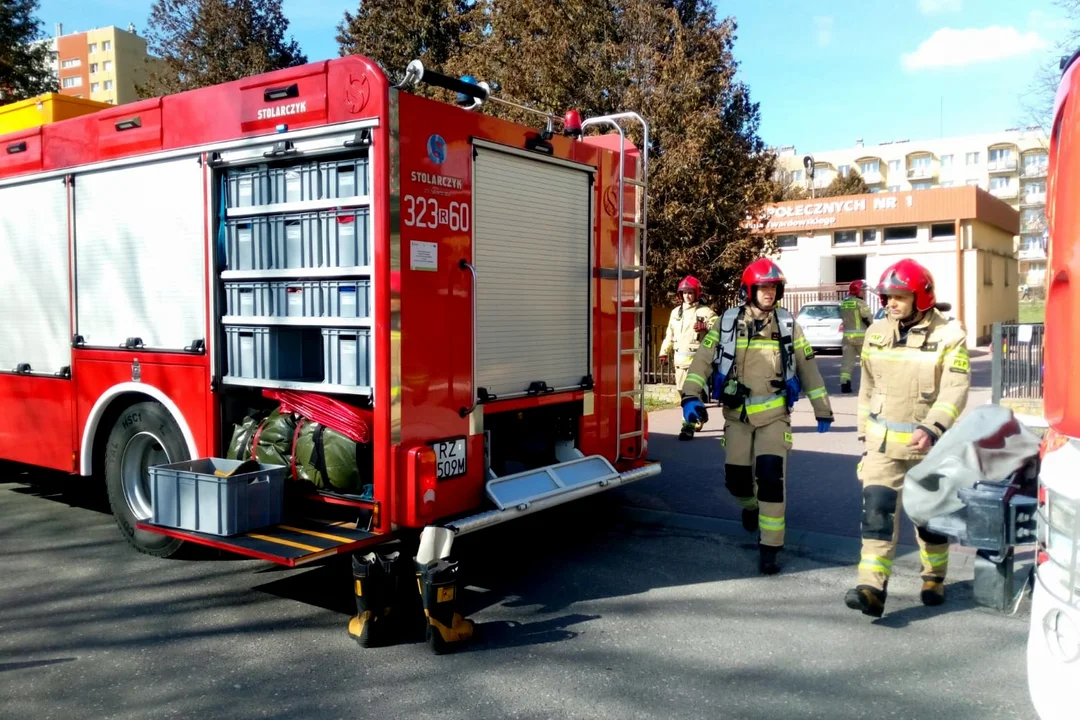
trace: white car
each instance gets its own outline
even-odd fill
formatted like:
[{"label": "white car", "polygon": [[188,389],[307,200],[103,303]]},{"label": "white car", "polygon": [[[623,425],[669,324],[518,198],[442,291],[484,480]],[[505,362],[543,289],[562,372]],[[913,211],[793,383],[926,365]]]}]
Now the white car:
[{"label": "white car", "polygon": [[836,301],[817,301],[805,304],[801,306],[795,319],[801,327],[805,336],[815,351],[830,350],[838,351],[842,348],[843,336],[843,327],[840,302]]}]

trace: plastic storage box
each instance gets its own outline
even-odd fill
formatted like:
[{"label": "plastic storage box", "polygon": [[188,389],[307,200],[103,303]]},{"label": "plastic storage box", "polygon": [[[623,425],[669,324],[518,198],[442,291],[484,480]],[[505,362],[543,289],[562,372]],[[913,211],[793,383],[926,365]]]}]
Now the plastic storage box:
[{"label": "plastic storage box", "polygon": [[269,218],[273,248],[273,264],[276,269],[295,269],[319,267],[321,263],[318,214],[314,213],[289,214]]},{"label": "plastic storage box", "polygon": [[321,317],[323,310],[323,292],[318,281],[285,281],[272,283],[273,292],[275,300],[275,315],[279,317]]},{"label": "plastic storage box", "polygon": [[228,242],[227,247],[227,267],[233,270],[262,270],[274,268],[270,230],[270,223],[267,218],[259,217],[244,218],[226,220]]},{"label": "plastic storage box", "polygon": [[240,378],[321,382],[323,378],[322,346],[319,335],[319,329],[266,327],[226,326],[228,371],[229,376]]},{"label": "plastic storage box", "polygon": [[153,524],[220,536],[236,535],[281,522],[286,466],[260,464],[258,471],[227,477],[215,476],[215,471],[229,472],[238,467],[242,461],[213,458],[205,458],[149,468]]},{"label": "plastic storage box", "polygon": [[354,208],[320,213],[320,221],[322,232],[322,264],[327,267],[347,268],[368,265],[368,224],[369,212],[367,208]]},{"label": "plastic storage box", "polygon": [[325,364],[324,373],[326,383],[335,385],[364,387],[370,385],[368,366],[370,335],[370,329],[334,329],[322,328]]},{"label": "plastic storage box", "polygon": [[274,298],[271,284],[267,282],[226,282],[225,287],[227,298],[227,316],[258,317],[273,316],[275,312]]},{"label": "plastic storage box", "polygon": [[368,157],[321,163],[320,167],[321,189],[321,197],[325,199],[350,198],[368,195]]},{"label": "plastic storage box", "polygon": [[228,208],[241,208],[259,206],[271,203],[267,173],[267,165],[260,166],[230,169],[227,174],[228,196]]},{"label": "plastic storage box", "polygon": [[370,280],[348,280],[346,281],[326,281],[322,283],[324,296],[322,313],[324,317],[347,318],[367,318],[369,314],[369,298]]},{"label": "plastic storage box", "polygon": [[228,205],[232,208],[243,208],[290,202],[314,200],[320,198],[320,166],[314,162],[290,167],[270,167],[266,165],[234,169],[228,172]]}]

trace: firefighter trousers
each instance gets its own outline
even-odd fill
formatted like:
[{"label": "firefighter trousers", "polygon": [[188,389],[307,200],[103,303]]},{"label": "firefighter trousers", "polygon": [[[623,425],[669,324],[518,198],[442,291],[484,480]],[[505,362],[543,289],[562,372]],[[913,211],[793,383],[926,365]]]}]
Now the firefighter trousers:
[{"label": "firefighter trousers", "polygon": [[725,419],[723,443],[726,452],[725,463],[725,485],[743,508],[750,510],[759,509],[760,542],[764,546],[783,547],[785,532],[785,470],[792,439],[790,420],[783,418],[761,427],[735,420]]},{"label": "firefighter trousers", "polygon": [[[891,573],[899,534],[901,499],[904,476],[920,460],[897,460],[875,451],[867,451],[858,466],[858,476],[862,484],[862,547],[857,583],[885,591]],[[921,576],[925,580],[944,581],[947,570],[950,538],[916,528],[922,566]]]},{"label": "firefighter trousers", "polygon": [[844,338],[842,345],[842,361],[840,375],[841,382],[851,382],[854,368],[859,365],[859,361],[863,346],[862,339],[855,341]]}]

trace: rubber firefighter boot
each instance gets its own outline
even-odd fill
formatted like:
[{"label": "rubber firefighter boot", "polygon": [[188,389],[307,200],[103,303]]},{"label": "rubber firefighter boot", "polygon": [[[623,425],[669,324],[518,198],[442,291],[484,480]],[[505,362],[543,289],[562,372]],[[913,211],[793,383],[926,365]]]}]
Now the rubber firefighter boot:
[{"label": "rubber firefighter boot", "polygon": [[381,558],[374,553],[353,556],[354,591],[358,614],[349,621],[348,632],[362,647],[367,648],[390,644],[394,635],[392,612],[400,571],[395,567],[399,562],[399,553],[395,552]]},{"label": "rubber firefighter boot", "polygon": [[921,592],[921,600],[924,605],[929,606],[937,606],[942,605],[945,601],[945,594],[944,581],[936,579],[924,579]]},{"label": "rubber firefighter boot", "polygon": [[841,394],[851,394],[852,390],[852,386],[850,381],[843,381],[841,384]]},{"label": "rubber firefighter boot", "polygon": [[759,568],[761,573],[767,575],[776,574],[779,570],[778,555],[780,548],[771,546],[759,545],[759,550],[760,554],[759,561]]},{"label": "rubber firefighter boot", "polygon": [[882,617],[887,595],[886,590],[879,590],[867,585],[860,585],[847,591],[845,595],[845,603],[849,608],[859,610],[865,615],[876,618]]},{"label": "rubber firefighter boot", "polygon": [[472,621],[464,618],[456,611],[458,600],[458,561],[437,560],[425,565],[417,562],[417,581],[428,623],[425,637],[435,655],[454,651],[472,636],[474,627]]},{"label": "rubber firefighter boot", "polygon": [[696,424],[684,422],[680,431],[678,438],[681,441],[688,441],[692,440],[696,431]]},{"label": "rubber firefighter boot", "polygon": [[742,527],[748,532],[756,532],[759,527],[759,508],[749,509],[744,508],[742,511]]}]

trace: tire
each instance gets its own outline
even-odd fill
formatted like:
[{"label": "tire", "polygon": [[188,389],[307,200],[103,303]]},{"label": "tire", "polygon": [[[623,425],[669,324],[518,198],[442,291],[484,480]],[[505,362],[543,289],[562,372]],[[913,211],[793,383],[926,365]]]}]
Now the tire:
[{"label": "tire", "polygon": [[148,466],[190,460],[186,442],[177,423],[163,406],[155,402],[140,402],[130,406],[120,413],[109,434],[105,449],[104,468],[108,499],[118,527],[130,545],[140,552],[157,557],[166,558],[178,552],[184,544],[182,540],[136,529],[136,522],[149,519],[151,511]]}]

